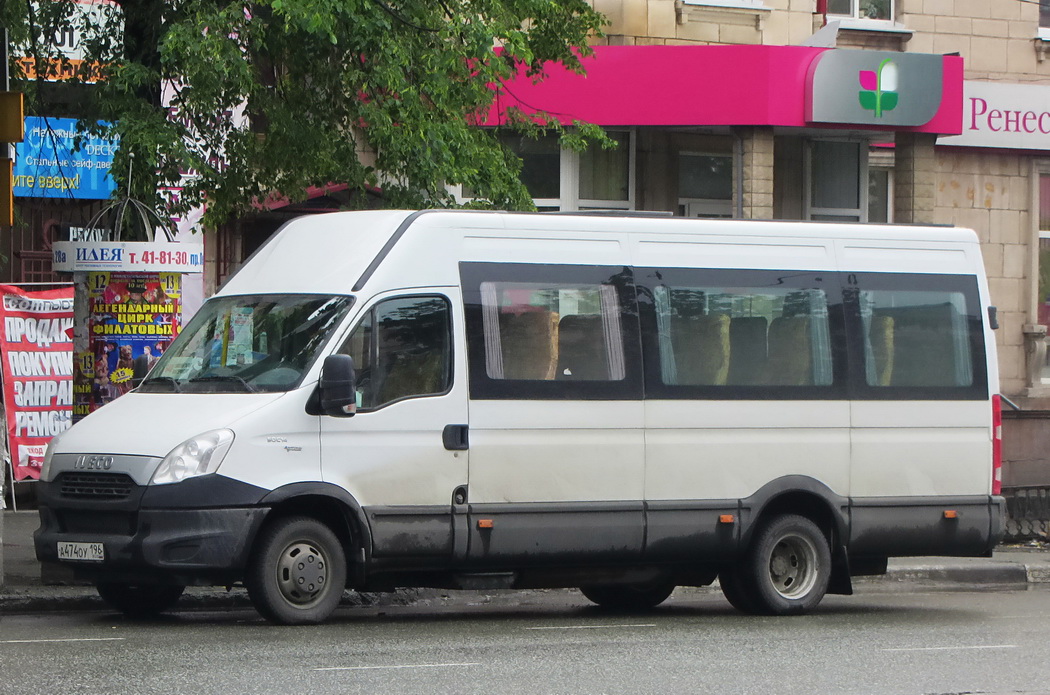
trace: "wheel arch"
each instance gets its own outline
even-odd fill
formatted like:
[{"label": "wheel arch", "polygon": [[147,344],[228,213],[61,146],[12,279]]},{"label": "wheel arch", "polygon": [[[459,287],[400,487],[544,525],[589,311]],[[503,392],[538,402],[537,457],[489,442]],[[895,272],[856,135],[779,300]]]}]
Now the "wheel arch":
[{"label": "wheel arch", "polygon": [[787,476],[770,482],[750,497],[741,500],[741,508],[750,511],[745,528],[741,531],[740,548],[747,548],[756,529],[765,520],[779,514],[796,514],[806,517],[818,525],[827,536],[832,551],[845,544],[849,536],[849,499],[835,493],[826,484],[807,476]]},{"label": "wheel arch", "polygon": [[314,482],[310,483],[297,483],[277,488],[266,495],[259,503],[270,508],[263,525],[277,518],[292,516],[304,516],[313,518],[328,525],[344,545],[350,571],[349,576],[355,583],[363,577],[367,561],[372,555],[371,535],[365,514],[356,499],[342,488],[329,483]]},{"label": "wheel arch", "polygon": [[828,593],[852,595],[851,575],[846,547],[849,539],[849,498],[837,494],[822,482],[807,476],[787,476],[771,482],[750,497],[741,501],[742,510],[750,510],[747,526],[741,530],[739,553],[746,553],[755,531],[766,520],[781,514],[796,514],[804,517],[816,524],[826,536],[832,558],[831,577]]}]

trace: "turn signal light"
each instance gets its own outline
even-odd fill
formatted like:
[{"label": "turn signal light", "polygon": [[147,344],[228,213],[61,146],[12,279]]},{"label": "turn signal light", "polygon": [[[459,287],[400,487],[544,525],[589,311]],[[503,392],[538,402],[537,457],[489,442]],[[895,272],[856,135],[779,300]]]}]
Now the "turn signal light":
[{"label": "turn signal light", "polygon": [[494,527],[494,523],[492,519],[479,519],[476,526],[480,529],[490,529]]},{"label": "turn signal light", "polygon": [[946,519],[958,519],[958,514],[956,510],[945,510],[943,513],[943,517]]},{"label": "turn signal light", "polygon": [[719,523],[724,524],[731,524],[735,522],[735,516],[731,514],[724,514],[719,516]]}]

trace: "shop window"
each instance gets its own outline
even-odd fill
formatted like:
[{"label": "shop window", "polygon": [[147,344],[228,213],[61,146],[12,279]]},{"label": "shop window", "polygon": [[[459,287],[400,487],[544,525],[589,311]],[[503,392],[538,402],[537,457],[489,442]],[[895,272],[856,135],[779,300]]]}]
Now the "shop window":
[{"label": "shop window", "polygon": [[867,221],[873,223],[887,223],[892,222],[893,200],[893,169],[878,167],[869,168],[868,185]]},{"label": "shop window", "polygon": [[[575,207],[564,207],[561,209],[633,209],[632,192],[632,137],[630,132],[607,131],[607,135],[618,144],[608,150],[594,143],[584,151],[579,153],[568,151],[568,170],[576,169],[577,185]],[[566,203],[571,206],[574,202],[570,199]]]},{"label": "shop window", "polygon": [[545,136],[538,138],[530,138],[517,135],[508,135],[501,138],[502,143],[522,159],[521,179],[539,207],[542,200],[557,200],[560,196],[560,150],[556,136]]},{"label": "shop window", "polygon": [[733,171],[732,156],[717,154],[680,153],[678,159],[678,193],[679,215],[687,217],[724,218],[732,218]]},{"label": "shop window", "polygon": [[[533,139],[510,133],[501,137],[501,142],[522,159],[521,179],[529,192],[537,209],[541,211],[569,211],[595,209],[634,209],[634,138],[632,132],[607,130],[606,134],[617,144],[609,150],[596,144],[581,152],[560,148],[557,137],[552,135]],[[464,186],[458,195],[461,202],[473,198],[473,192]]]},{"label": "shop window", "polygon": [[811,142],[807,151],[806,182],[808,190],[806,198],[808,211],[807,219],[833,221],[862,222],[867,220],[868,185],[861,186],[861,181],[867,182],[867,147],[858,142],[846,141],[818,141]]},{"label": "shop window", "polygon": [[831,17],[844,17],[852,19],[894,21],[894,0],[827,0],[827,14]]},{"label": "shop window", "polygon": [[[1038,212],[1039,246],[1038,307],[1038,323],[1050,327],[1050,169],[1039,174],[1039,208]],[[1050,349],[1047,349],[1047,362],[1043,367],[1041,376],[1044,383],[1050,383]]]}]

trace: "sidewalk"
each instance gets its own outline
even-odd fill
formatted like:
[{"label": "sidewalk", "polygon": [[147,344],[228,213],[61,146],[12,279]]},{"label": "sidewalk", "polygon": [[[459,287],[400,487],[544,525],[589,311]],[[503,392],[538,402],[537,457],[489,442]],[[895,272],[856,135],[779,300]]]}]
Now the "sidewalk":
[{"label": "sidewalk", "polygon": [[[854,578],[854,589],[857,594],[878,591],[933,589],[979,590],[1018,590],[1040,585],[1050,586],[1050,543],[1001,546],[991,558],[956,558],[928,557],[891,559],[888,573],[882,576]],[[35,556],[32,534],[39,524],[36,511],[4,511],[1,530],[3,544],[2,580],[0,584],[0,612],[105,610],[104,605],[92,586],[76,585],[58,568],[42,568]],[[246,591],[240,587],[230,591],[214,587],[190,587],[180,601],[180,606],[187,608],[223,608],[250,606]],[[396,605],[432,598],[429,594],[447,596],[453,604],[458,597],[471,602],[476,602],[478,592],[407,591],[398,593],[355,597],[358,603]]]}]

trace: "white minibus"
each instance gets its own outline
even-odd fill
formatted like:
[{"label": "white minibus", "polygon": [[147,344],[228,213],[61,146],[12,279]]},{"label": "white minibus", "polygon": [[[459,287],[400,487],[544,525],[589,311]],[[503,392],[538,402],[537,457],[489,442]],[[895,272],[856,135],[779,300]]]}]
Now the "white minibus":
[{"label": "white minibus", "polygon": [[600,606],[636,609],[657,606],[678,586],[719,585],[732,606],[752,614],[798,614],[814,608],[826,593],[852,593],[851,576],[885,572],[889,556],[989,556],[1002,534],[998,380],[991,304],[977,237],[969,230],[915,226],[715,220],[604,214],[518,214],[478,211],[363,211],[307,216],[290,221],[206,302],[139,386],[55,438],[48,450],[39,488],[41,526],[34,538],[39,559],[68,565],[114,607],[134,616],[168,610],[188,585],[244,585],[260,613],[276,623],[314,623],[329,617],[347,588],[368,592],[418,586],[468,589],[574,587]]}]

